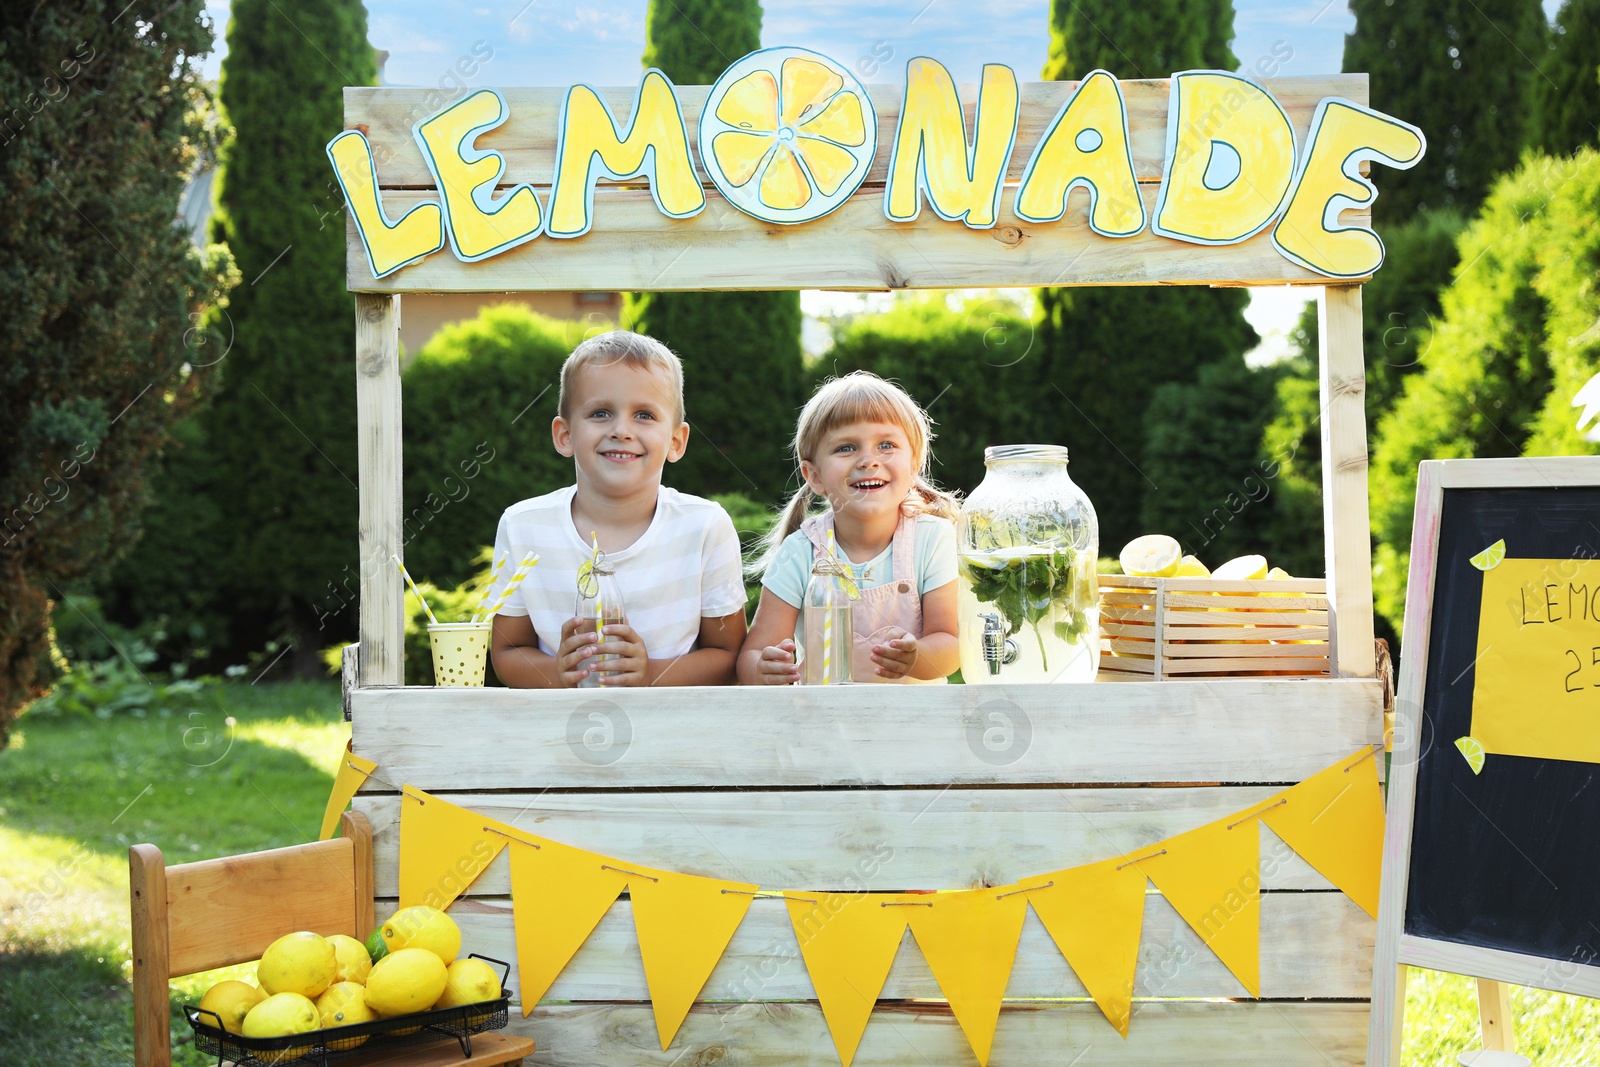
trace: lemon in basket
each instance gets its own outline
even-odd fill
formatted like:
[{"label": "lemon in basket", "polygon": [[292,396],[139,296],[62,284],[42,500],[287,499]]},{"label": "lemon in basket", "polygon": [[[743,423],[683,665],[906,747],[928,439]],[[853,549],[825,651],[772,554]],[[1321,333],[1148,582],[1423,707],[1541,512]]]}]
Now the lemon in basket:
[{"label": "lemon in basket", "polygon": [[1211,577],[1211,571],[1195,555],[1184,555],[1181,559],[1175,572],[1175,577]]},{"label": "lemon in basket", "polygon": [[[315,1002],[320,1017],[321,1027],[327,1029],[375,1021],[379,1017],[365,1003],[365,988],[353,981],[342,981],[330,986]],[[331,1050],[348,1050],[359,1046],[367,1040],[367,1034],[329,1041],[327,1047]]]},{"label": "lemon in basket", "polygon": [[364,984],[373,962],[366,946],[352,937],[342,934],[334,934],[325,939],[334,947],[336,966],[332,984],[349,982]]},{"label": "lemon in basket", "polygon": [[1182,562],[1183,554],[1179,542],[1170,536],[1161,534],[1147,534],[1134,539],[1124,546],[1119,556],[1119,561],[1126,575],[1144,577],[1170,577],[1177,573]]},{"label": "lemon in basket", "polygon": [[366,984],[364,998],[366,1005],[383,1018],[417,1012],[430,1008],[444,992],[448,981],[446,966],[435,953],[422,948],[402,948],[387,955],[374,966]]},{"label": "lemon in basket", "polygon": [[266,994],[295,993],[310,999],[318,996],[334,982],[337,965],[335,949],[326,939],[312,932],[300,931],[277,938],[263,954],[257,968],[257,980]]},{"label": "lemon in basket", "polygon": [[409,948],[424,949],[437,955],[443,964],[449,964],[460,952],[461,932],[455,922],[439,909],[426,905],[415,905],[399,910],[381,926],[382,937],[389,953]]},{"label": "lemon in basket", "polygon": [[1212,577],[1219,580],[1263,580],[1268,577],[1269,569],[1267,560],[1258,553],[1234,558],[1218,566],[1212,573]]},{"label": "lemon in basket", "polygon": [[[269,996],[253,1008],[245,1017],[242,1028],[244,1036],[250,1038],[271,1038],[311,1032],[320,1027],[320,1016],[312,999],[298,993],[283,992]],[[311,1050],[311,1043],[278,1050],[263,1050],[252,1052],[256,1058],[268,1063],[279,1063],[298,1058]]]},{"label": "lemon in basket", "polygon": [[[447,983],[444,991],[435,1003],[433,1008],[447,1008],[481,1003],[498,999],[501,994],[501,982],[493,968],[480,959],[467,958],[454,961],[447,967]],[[488,1018],[487,1014],[468,1017],[468,1025],[477,1025]]]},{"label": "lemon in basket", "polygon": [[[215,984],[208,989],[200,1001],[199,1008],[203,1011],[215,1013],[221,1021],[222,1028],[229,1033],[242,1034],[242,1023],[251,1010],[268,996],[256,987],[240,980],[226,980]],[[201,1022],[210,1021],[202,1016]]]}]

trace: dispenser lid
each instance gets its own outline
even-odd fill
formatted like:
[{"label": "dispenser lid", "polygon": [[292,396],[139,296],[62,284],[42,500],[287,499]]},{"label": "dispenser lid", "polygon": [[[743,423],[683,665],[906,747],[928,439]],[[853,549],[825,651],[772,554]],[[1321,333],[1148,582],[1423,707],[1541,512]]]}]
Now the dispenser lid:
[{"label": "dispenser lid", "polygon": [[1068,459],[1068,449],[1064,445],[1044,444],[991,445],[985,449],[984,460],[986,464],[1001,461],[1045,461],[1066,463]]}]

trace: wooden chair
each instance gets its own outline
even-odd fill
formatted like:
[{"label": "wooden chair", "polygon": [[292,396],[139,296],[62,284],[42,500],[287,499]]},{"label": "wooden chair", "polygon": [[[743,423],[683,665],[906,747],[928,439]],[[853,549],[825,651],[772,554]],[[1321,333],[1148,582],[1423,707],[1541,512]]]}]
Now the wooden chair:
[{"label": "wooden chair", "polygon": [[[258,959],[271,942],[288,931],[309,930],[325,935],[342,933],[362,939],[375,927],[371,827],[364,814],[352,812],[342,816],[342,838],[168,867],[154,845],[136,844],[129,849],[132,933],[135,1067],[170,1067],[169,980],[174,977]],[[455,1038],[387,1050],[380,1048],[336,1061],[343,1067],[448,1067],[459,1064],[487,1067],[518,1064],[535,1049],[532,1040],[495,1033],[474,1035],[471,1058],[464,1057]]]}]

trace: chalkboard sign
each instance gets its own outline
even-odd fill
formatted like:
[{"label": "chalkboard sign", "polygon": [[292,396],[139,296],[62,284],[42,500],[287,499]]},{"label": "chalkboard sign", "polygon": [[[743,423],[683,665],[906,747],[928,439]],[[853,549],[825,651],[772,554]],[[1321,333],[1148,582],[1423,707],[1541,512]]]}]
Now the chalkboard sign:
[{"label": "chalkboard sign", "polygon": [[1369,1064],[1395,1063],[1386,1049],[1399,1032],[1395,966],[1411,964],[1522,985],[1600,996],[1600,458],[1429,461],[1420,466],[1391,773]]}]

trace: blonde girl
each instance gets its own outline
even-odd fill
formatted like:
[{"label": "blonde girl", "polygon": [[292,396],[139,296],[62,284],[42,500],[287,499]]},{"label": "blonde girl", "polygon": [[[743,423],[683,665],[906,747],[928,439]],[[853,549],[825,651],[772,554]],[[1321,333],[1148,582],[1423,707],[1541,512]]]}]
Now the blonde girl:
[{"label": "blonde girl", "polygon": [[[795,637],[805,588],[816,554],[825,551],[832,530],[838,556],[847,563],[863,595],[853,606],[852,676],[856,682],[942,681],[960,665],[956,639],[957,617],[955,531],[956,501],[926,479],[932,433],[927,416],[901,388],[868,372],[858,371],[823,384],[801,412],[793,445],[803,483],[767,539],[765,554],[753,570],[762,574],[762,593],[753,623],[737,662],[738,680],[745,684],[795,684],[800,678]],[[825,499],[828,509],[809,515],[815,496]]]}]

